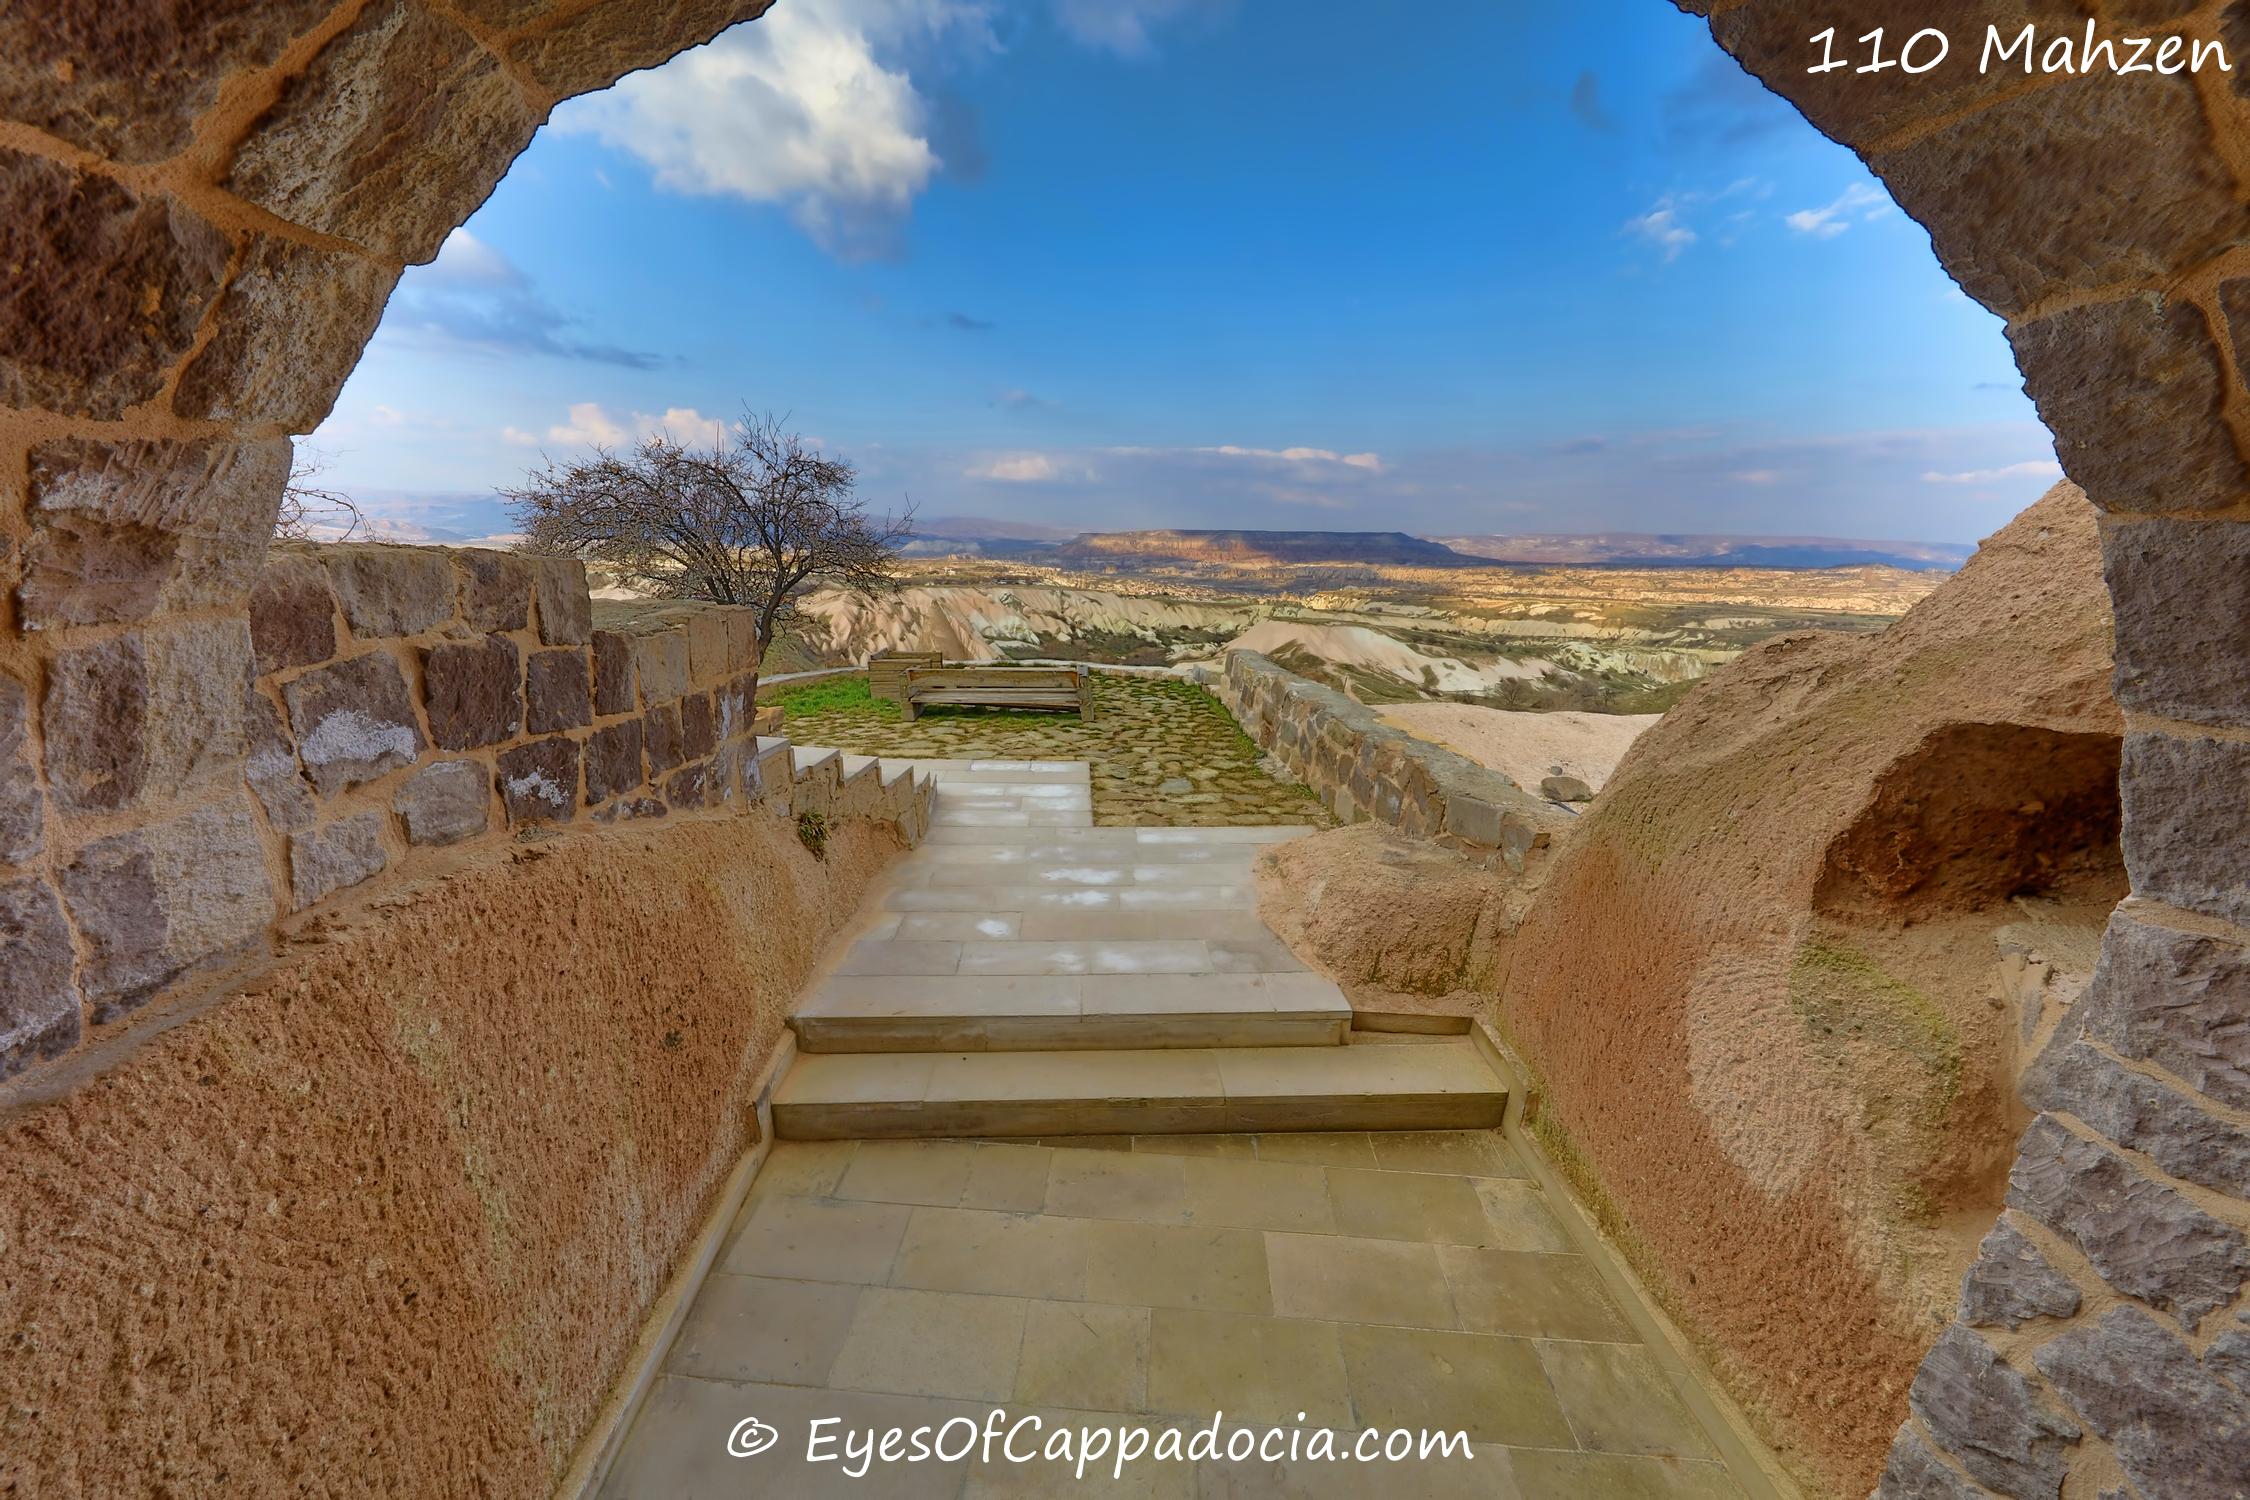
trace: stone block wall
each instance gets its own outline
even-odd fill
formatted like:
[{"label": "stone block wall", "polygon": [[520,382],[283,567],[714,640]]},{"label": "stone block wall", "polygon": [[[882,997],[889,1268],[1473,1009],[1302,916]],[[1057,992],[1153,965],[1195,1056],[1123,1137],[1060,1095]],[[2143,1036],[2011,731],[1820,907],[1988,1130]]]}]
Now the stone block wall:
[{"label": "stone block wall", "polygon": [[[592,606],[581,563],[502,552],[375,545],[277,546],[254,577],[246,620],[91,634],[54,653],[36,717],[43,728],[38,766],[26,764],[32,704],[20,687],[0,695],[9,719],[0,747],[17,758],[0,880],[8,977],[0,982],[0,1078],[58,1058],[167,991],[214,980],[269,951],[280,924],[407,867],[427,851],[517,836],[544,826],[636,820],[727,807],[795,812],[800,793],[784,747],[761,756],[754,730],[757,655],[753,612],[713,606]],[[881,817],[917,838],[927,814],[910,779],[886,788],[870,777],[820,796],[828,815]]]},{"label": "stone block wall", "polygon": [[1214,690],[1252,739],[1319,795],[1342,822],[1378,821],[1449,846],[1480,862],[1500,861],[1519,873],[1545,852],[1572,816],[1523,791],[1512,779],[1383,723],[1371,710],[1338,692],[1284,670],[1261,653],[1231,650]]}]

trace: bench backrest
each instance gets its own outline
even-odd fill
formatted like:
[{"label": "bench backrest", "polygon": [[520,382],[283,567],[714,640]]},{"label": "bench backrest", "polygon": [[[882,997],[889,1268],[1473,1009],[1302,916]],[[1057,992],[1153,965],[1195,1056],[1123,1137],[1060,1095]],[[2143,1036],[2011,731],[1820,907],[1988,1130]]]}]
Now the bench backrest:
[{"label": "bench backrest", "polygon": [[993,666],[989,667],[912,667],[905,673],[906,689],[909,693],[924,689],[953,691],[992,688],[1027,690],[1049,690],[1059,693],[1076,693],[1080,685],[1080,672],[1071,668]]},{"label": "bench backrest", "polygon": [[871,654],[868,661],[869,688],[872,698],[902,701],[905,673],[915,668],[937,666],[943,661],[940,653],[881,650]]}]

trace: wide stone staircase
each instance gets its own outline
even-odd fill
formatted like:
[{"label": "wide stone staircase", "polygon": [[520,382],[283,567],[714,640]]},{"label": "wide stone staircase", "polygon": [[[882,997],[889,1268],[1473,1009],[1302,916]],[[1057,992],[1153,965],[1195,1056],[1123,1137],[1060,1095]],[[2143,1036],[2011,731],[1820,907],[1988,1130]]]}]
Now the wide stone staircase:
[{"label": "wide stone staircase", "polygon": [[[937,784],[927,836],[898,866],[792,1019],[800,1055],[772,1097],[775,1133],[785,1139],[1447,1129],[1498,1127],[1507,1098],[1501,1081],[1468,1038],[1379,1036],[1353,1031],[1351,1005],[1333,983],[1307,970],[1256,914],[1252,863],[1265,845],[1311,831],[1293,827],[1095,827],[1084,761],[884,761]],[[800,774],[836,752],[798,747]]]}]

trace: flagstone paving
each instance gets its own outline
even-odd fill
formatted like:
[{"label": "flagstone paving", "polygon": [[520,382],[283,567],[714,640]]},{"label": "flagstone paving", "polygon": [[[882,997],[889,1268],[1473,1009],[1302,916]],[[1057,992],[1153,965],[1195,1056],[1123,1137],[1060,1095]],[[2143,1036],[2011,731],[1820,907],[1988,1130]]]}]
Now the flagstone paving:
[{"label": "flagstone paving", "polygon": [[1279,824],[1329,825],[1332,820],[1319,800],[1301,786],[1276,780],[1259,767],[1260,752],[1218,700],[1200,686],[1176,680],[1096,673],[1094,720],[1083,723],[1076,714],[966,709],[928,709],[911,724],[903,722],[897,706],[867,697],[864,677],[834,678],[775,694],[786,713],[780,732],[798,744],[838,747],[854,753],[899,758],[1073,760],[1089,762],[1095,824],[1201,826]]},{"label": "flagstone paving", "polygon": [[[1644,1500],[1741,1496],[1710,1439],[1605,1292],[1508,1143],[1497,1132],[777,1143],[687,1318],[603,1491],[608,1497],[789,1496],[1497,1497]],[[1105,1458],[1081,1482],[1068,1464],[966,1459],[875,1465],[864,1479],[806,1459],[809,1420],[840,1418],[828,1432],[982,1422],[994,1407],[1042,1418],[1017,1449],[1037,1448],[1057,1426],[1202,1430],[1222,1411],[1222,1427],[1296,1432],[1300,1458],[1134,1462],[1118,1480]],[[1398,1427],[1465,1431],[1470,1455],[1376,1464],[1312,1462],[1300,1445],[1314,1428],[1346,1435]],[[751,1416],[779,1430],[773,1448],[750,1458],[728,1457],[727,1434]]]},{"label": "flagstone paving", "polygon": [[802,1053],[772,1098],[776,1133],[794,1139],[1048,1134],[1052,1132],[1484,1127],[1501,1121],[1506,1087],[1466,1038],[1433,1038],[1427,1047],[1352,1046],[1352,1005],[1334,981],[1307,968],[1257,915],[1252,870],[1264,847],[1308,831],[1299,827],[1133,828],[1089,826],[1091,794],[1083,761],[918,761],[899,763],[937,781],[927,838],[875,889],[790,1018]]},{"label": "flagstone paving", "polygon": [[[793,1018],[802,1053],[773,1096],[777,1140],[642,1403],[601,1492],[614,1500],[821,1496],[1452,1497],[1711,1500],[1741,1496],[1714,1444],[1505,1137],[1496,1130],[1324,1129],[1347,1100],[1395,1126],[1399,1099],[1446,1108],[1442,1124],[1495,1123],[1506,1092],[1466,1039],[1352,1032],[1350,1004],[1257,920],[1249,869],[1280,828],[1095,828],[1087,766],[1070,760],[918,761],[939,783],[929,836],[874,896]],[[1046,1459],[1057,1431],[1101,1430],[1103,1444],[1184,1445],[1218,1415],[1218,1451],[1075,1467]],[[1352,1455],[1359,1432],[1464,1433],[1467,1450],[1367,1463],[1315,1458],[1316,1439]],[[854,1459],[847,1435],[935,1433],[954,1421],[946,1453],[915,1462]],[[1039,1130],[1271,1130],[1276,1105],[1299,1132],[1032,1136]],[[964,1440],[1000,1409],[1029,1460]],[[734,1457],[728,1441],[755,1418],[772,1444]],[[970,1135],[978,1139],[817,1140],[828,1135]],[[835,1459],[818,1462],[811,1446],[820,1419]],[[1213,1125],[1205,1110],[1254,1111]]]}]

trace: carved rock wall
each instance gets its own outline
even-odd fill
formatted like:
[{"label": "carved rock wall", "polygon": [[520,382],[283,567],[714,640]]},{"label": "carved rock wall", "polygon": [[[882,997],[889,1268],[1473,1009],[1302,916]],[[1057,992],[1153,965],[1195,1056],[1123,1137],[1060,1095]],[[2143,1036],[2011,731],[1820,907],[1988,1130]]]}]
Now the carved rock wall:
[{"label": "carved rock wall", "polygon": [[520,1500],[551,1496],[726,1175],[759,1134],[753,1106],[788,1012],[830,937],[848,923],[900,847],[891,829],[865,818],[835,826],[817,859],[785,818],[707,813],[451,849],[299,933],[256,983],[144,1040],[83,1086],[0,1113],[0,1302],[7,1308],[8,1350],[0,1391],[0,1493],[48,1496],[471,1495]]},{"label": "carved rock wall", "polygon": [[[1958,1320],[1927,1356],[1879,1486],[1884,1496],[2124,1495],[2183,1500],[2250,1494],[2250,1390],[2238,1352],[2250,1341],[2250,1199],[2237,1164],[2246,1140],[2239,1083],[2250,1055],[2250,603],[2250,11],[2238,0],[1970,0],[1936,9],[1904,0],[1679,0],[1738,61],[1876,171],[1963,288],[2000,317],[2065,469],[2098,507],[2115,623],[2115,697],[2123,710],[2122,843],[2134,894],[2112,918],[2089,999],[2064,1040],[2077,1044],[2031,1080],[2027,1101],[2039,1111],[2013,1166],[2005,1223],[1969,1277]],[[1979,71],[1984,28],[2082,34],[2090,19],[2107,35],[2171,35],[2227,45],[2235,67],[2176,76]],[[1933,23],[1952,32],[1952,57],[1932,74],[1810,72],[1809,36],[1829,26],[1848,39],[1884,26],[1894,41]],[[2041,1295],[1996,1307],[1979,1285],[2019,1274],[2027,1245],[2045,1264]]]}]

